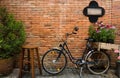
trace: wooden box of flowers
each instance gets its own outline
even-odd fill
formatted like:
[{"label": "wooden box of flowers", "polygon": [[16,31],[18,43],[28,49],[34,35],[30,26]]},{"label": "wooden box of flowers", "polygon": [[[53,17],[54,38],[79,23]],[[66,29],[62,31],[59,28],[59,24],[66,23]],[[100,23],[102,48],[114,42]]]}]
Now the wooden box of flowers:
[{"label": "wooden box of flowers", "polygon": [[93,47],[97,48],[99,51],[100,49],[113,50],[115,54],[116,52],[118,55],[117,59],[119,60],[117,61],[116,62],[116,75],[120,78],[120,45],[118,44],[114,44],[114,42],[116,34],[115,35],[116,29],[114,25],[106,24],[105,24],[101,21],[102,22],[98,22],[93,25],[92,24],[89,28],[89,34],[90,38],[92,38],[94,40],[93,45]]},{"label": "wooden box of flowers", "polygon": [[115,35],[116,27],[114,25],[106,24],[105,24],[101,21],[102,22],[98,22],[94,24],[89,27],[89,37],[93,39],[95,43],[94,42],[95,47],[97,47],[103,49],[113,49],[111,48],[115,49],[119,49],[118,48],[119,45],[113,44],[114,43]]}]

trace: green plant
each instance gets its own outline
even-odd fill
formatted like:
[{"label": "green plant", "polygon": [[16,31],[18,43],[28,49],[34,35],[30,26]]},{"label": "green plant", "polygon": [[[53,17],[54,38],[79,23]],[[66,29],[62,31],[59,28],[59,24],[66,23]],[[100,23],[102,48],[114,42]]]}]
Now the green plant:
[{"label": "green plant", "polygon": [[115,38],[115,30],[116,30],[115,26],[111,25],[102,24],[104,23],[102,22],[97,22],[94,27],[92,24],[89,28],[89,36],[95,40],[97,42],[108,42],[110,40],[114,40]]},{"label": "green plant", "polygon": [[16,21],[13,15],[13,14],[8,13],[6,9],[7,8],[0,8],[0,57],[1,59],[5,58],[9,58],[19,53],[21,49],[21,47],[25,40],[25,35],[24,26],[22,22],[18,21]]}]

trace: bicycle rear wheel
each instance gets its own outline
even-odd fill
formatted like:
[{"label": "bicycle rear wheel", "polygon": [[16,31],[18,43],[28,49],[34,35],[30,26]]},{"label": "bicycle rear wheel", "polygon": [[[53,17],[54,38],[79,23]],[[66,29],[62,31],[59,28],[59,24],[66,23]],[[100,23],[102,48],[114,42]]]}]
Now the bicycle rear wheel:
[{"label": "bicycle rear wheel", "polygon": [[61,72],[65,69],[67,63],[67,59],[64,53],[57,49],[52,49],[48,51],[43,55],[42,62],[43,69],[48,73],[53,75],[57,74]]},{"label": "bicycle rear wheel", "polygon": [[96,51],[91,53],[87,56],[86,62],[87,60],[87,67],[90,72],[94,74],[102,74],[108,71],[108,70],[110,66],[110,59],[108,55],[109,54],[104,53],[106,52],[100,51]]}]

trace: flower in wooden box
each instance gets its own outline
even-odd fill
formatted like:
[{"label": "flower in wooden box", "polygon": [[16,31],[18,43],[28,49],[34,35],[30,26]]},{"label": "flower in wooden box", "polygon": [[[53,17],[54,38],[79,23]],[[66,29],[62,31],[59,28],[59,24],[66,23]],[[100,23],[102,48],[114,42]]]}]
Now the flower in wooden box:
[{"label": "flower in wooden box", "polygon": [[108,42],[113,43],[114,42],[115,36],[115,30],[116,30],[115,26],[107,24],[105,24],[101,21],[102,22],[98,22],[95,24],[90,26],[89,29],[89,36],[95,40],[97,42],[103,42],[110,43]]},{"label": "flower in wooden box", "polygon": [[119,59],[120,61],[120,50],[116,49],[115,51],[114,49],[114,53],[118,53],[118,55],[117,59]]}]

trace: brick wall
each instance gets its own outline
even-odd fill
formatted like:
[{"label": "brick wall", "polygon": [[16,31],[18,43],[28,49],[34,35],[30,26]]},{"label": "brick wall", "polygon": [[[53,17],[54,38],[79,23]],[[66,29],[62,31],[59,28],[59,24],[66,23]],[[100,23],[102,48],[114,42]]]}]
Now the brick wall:
[{"label": "brick wall", "polygon": [[[0,0],[0,6],[6,6],[9,11],[10,12],[14,14],[16,19],[18,20],[22,20],[24,22],[27,35],[27,39],[26,41],[27,43],[39,45],[41,55],[42,54],[44,54],[48,49],[52,47],[56,47],[59,43],[59,42],[64,36],[66,32],[71,32],[74,26],[79,26],[79,30],[77,35],[71,36],[69,39],[69,46],[72,53],[75,57],[77,57],[81,55],[83,50],[85,47],[85,41],[84,39],[88,37],[88,29],[90,24],[91,24],[88,20],[88,18],[83,15],[82,12],[84,8],[84,7],[88,6],[88,5],[91,0]],[[101,6],[105,8],[106,13],[103,17],[99,18],[99,21],[103,21],[106,23],[110,23],[115,24],[118,29],[120,29],[119,24],[120,26],[120,13],[119,15],[120,1],[118,0],[98,0],[96,1],[100,4],[98,5]],[[112,63],[114,66],[116,59],[116,54],[113,54],[111,51],[110,54],[112,58]],[[120,43],[120,37],[117,36],[116,41],[116,43]]]}]

